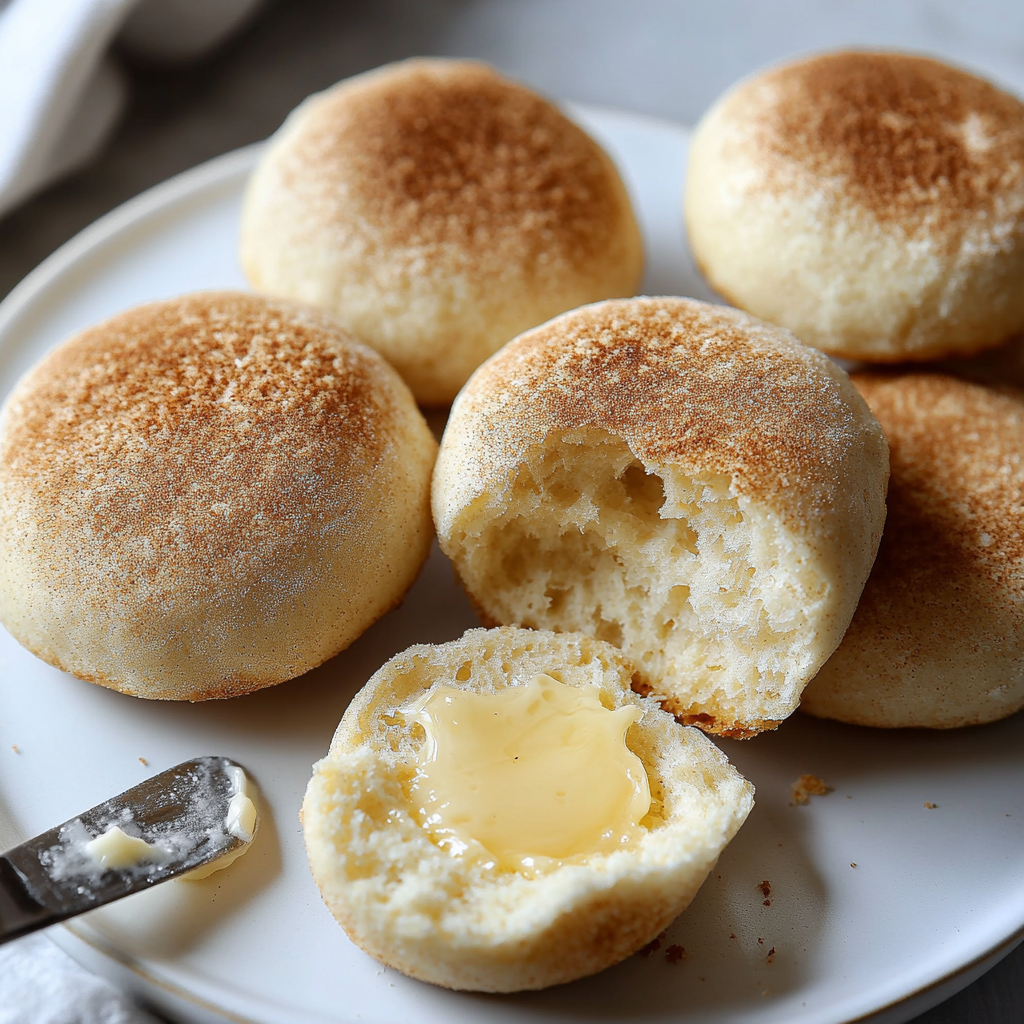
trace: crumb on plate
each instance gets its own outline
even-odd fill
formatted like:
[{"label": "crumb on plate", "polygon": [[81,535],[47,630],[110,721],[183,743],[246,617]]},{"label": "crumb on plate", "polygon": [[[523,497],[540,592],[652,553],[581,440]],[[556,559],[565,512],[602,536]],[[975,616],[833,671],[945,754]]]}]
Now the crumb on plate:
[{"label": "crumb on plate", "polygon": [[806,805],[812,795],[827,795],[834,791],[834,787],[829,786],[820,778],[812,774],[803,774],[791,785],[792,799],[793,804]]},{"label": "crumb on plate", "polygon": [[663,931],[654,939],[646,945],[636,952],[638,956],[649,957],[660,948],[661,942],[667,934]]}]

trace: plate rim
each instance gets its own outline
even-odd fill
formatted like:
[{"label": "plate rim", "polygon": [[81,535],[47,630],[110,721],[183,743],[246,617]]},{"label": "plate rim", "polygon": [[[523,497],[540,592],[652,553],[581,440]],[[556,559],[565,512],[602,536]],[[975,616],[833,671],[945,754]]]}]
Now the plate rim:
[{"label": "plate rim", "polygon": [[95,250],[177,203],[194,199],[204,191],[226,183],[233,178],[250,170],[267,144],[263,141],[246,145],[219,155],[178,173],[148,188],[103,214],[63,243],[16,284],[0,303],[0,348],[5,347],[5,339],[40,291],[52,284]]}]

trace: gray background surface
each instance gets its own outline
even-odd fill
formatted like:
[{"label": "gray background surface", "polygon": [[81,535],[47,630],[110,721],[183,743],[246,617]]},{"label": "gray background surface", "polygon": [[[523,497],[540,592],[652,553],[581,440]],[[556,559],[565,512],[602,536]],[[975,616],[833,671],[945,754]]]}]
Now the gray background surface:
[{"label": "gray background surface", "polygon": [[[692,125],[711,101],[735,80],[768,63],[809,50],[846,45],[892,46],[934,52],[981,71],[1024,95],[1024,4],[1017,0],[715,0],[446,0],[282,0],[266,5],[245,30],[212,57],[181,68],[126,63],[133,93],[128,112],[105,152],[90,168],[55,186],[0,221],[0,297],[53,250],[99,216],[153,184],[213,156],[269,135],[303,97],[344,77],[394,59],[422,53],[480,57],[551,96],[638,111]],[[917,1019],[916,1024],[1020,1024],[1024,1019],[1024,945],[970,987]]]}]

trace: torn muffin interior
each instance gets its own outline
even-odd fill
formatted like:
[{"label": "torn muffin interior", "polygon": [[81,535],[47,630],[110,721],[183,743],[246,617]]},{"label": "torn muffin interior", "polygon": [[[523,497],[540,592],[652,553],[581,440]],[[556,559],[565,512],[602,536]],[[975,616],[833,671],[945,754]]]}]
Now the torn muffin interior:
[{"label": "torn muffin interior", "polygon": [[638,667],[637,688],[655,692],[681,720],[724,735],[745,736],[776,725],[796,706],[802,686],[814,671],[816,623],[829,595],[830,582],[817,571],[808,545],[765,508],[737,493],[732,480],[724,475],[689,476],[673,465],[644,465],[621,437],[594,429],[553,434],[525,454],[503,492],[467,507],[456,529],[475,542],[464,546],[458,568],[468,589],[493,621],[561,631],[581,631],[623,649]]},{"label": "torn muffin interior", "polygon": [[[495,991],[542,988],[599,971],[645,946],[686,907],[752,806],[752,787],[730,766],[724,754],[697,730],[681,728],[651,700],[630,692],[633,665],[614,647],[580,634],[507,628],[469,630],[461,639],[441,645],[416,645],[382,666],[350,703],[326,758],[316,764],[303,804],[302,820],[311,869],[326,903],[352,940],[376,958],[414,977],[454,988]],[[421,773],[437,729],[424,727],[421,711],[438,709],[455,692],[489,715],[508,702],[555,728],[512,730],[511,742],[484,742],[485,760],[504,760],[495,785],[468,792],[481,778],[474,743],[447,743],[458,776],[453,787]],[[512,779],[518,768],[507,762],[525,752],[540,759],[532,779]],[[599,779],[575,760],[592,756],[601,765]],[[573,821],[558,822],[560,793]],[[608,742],[591,743],[594,723]],[[455,729],[469,724],[456,706]],[[551,798],[550,813],[534,813]],[[441,801],[429,801],[429,790],[436,789]]]}]

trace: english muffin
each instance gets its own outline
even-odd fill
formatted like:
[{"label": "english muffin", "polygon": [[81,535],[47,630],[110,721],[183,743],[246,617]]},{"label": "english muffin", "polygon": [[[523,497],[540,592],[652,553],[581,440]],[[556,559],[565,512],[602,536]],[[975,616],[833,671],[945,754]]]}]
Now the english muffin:
[{"label": "english muffin", "polygon": [[429,481],[436,445],[406,386],[384,360],[318,311],[242,293],[210,291],[133,308],[74,336],[49,354],[16,385],[0,416],[0,620],[17,640],[44,660],[81,678],[142,697],[196,700],[242,694],[299,675],[340,651],[401,598],[418,573],[430,543]]},{"label": "english muffin", "polygon": [[892,451],[888,517],[876,562],[845,640],[804,693],[802,707],[814,715],[869,726],[946,728],[992,721],[1024,708],[1024,409],[1024,391],[996,390],[938,374],[858,374],[853,378],[884,429]]},{"label": "english muffin", "polygon": [[740,83],[715,104],[699,124],[692,141],[685,196],[686,221],[694,254],[712,285],[735,305],[788,328],[803,340],[839,357],[880,362],[929,359],[996,346],[1024,326],[1024,103],[982,79],[936,60],[904,53],[847,51],[818,55],[778,66]]},{"label": "english muffin", "polygon": [[1014,336],[1004,344],[971,356],[960,358],[954,357],[933,362],[928,368],[983,384],[998,386],[1007,385],[1024,390],[1024,334]]},{"label": "english muffin", "polygon": [[[413,977],[451,988],[498,992],[541,988],[591,974],[621,960],[649,942],[686,907],[752,807],[752,788],[698,730],[682,728],[652,700],[630,692],[632,667],[615,647],[580,635],[504,628],[469,631],[458,641],[438,646],[416,645],[384,665],[359,693],[343,716],[326,758],[316,764],[303,802],[302,821],[312,873],[330,910],[354,942],[376,959]],[[500,727],[459,738],[459,730],[501,718]],[[613,813],[628,805],[628,821],[623,827]]]},{"label": "english muffin", "polygon": [[597,143],[548,101],[475,61],[410,60],[352,78],[303,102],[274,137],[248,188],[242,215],[241,259],[249,280],[256,289],[322,306],[395,365],[422,404],[449,403],[476,366],[518,333],[580,303],[635,293],[642,275],[642,243],[627,193],[612,162]]},{"label": "english muffin", "polygon": [[679,298],[645,298],[601,303],[563,315],[515,340],[478,370],[452,407],[434,475],[432,503],[439,539],[485,622],[584,632],[618,645],[637,666],[639,686],[658,695],[682,722],[737,738],[775,727],[796,708],[801,690],[842,640],[873,561],[884,519],[888,449],[879,426],[841,368],[787,332],[734,310]]}]

